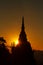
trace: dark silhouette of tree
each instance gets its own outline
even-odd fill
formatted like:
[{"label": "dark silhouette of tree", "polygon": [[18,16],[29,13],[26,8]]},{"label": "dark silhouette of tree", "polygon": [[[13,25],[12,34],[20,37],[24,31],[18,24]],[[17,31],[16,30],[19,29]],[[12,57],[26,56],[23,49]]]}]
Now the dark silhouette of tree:
[{"label": "dark silhouette of tree", "polygon": [[1,65],[5,65],[9,64],[9,61],[10,57],[9,59],[10,55],[9,52],[5,45],[6,41],[3,37],[0,37],[0,43],[1,41],[0,46],[0,63]]},{"label": "dark silhouette of tree", "polygon": [[0,43],[6,43],[6,40],[2,37],[0,37]]}]

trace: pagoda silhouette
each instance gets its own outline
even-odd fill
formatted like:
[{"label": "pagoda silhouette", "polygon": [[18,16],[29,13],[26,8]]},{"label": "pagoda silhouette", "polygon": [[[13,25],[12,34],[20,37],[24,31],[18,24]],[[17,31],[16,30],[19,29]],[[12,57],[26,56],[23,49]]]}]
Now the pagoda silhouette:
[{"label": "pagoda silhouette", "polygon": [[33,51],[31,45],[29,41],[27,41],[27,37],[25,31],[24,21],[24,17],[22,17],[22,24],[21,31],[19,37],[18,41],[19,39],[19,45],[14,48],[13,46],[12,51],[13,58],[12,61],[14,65],[35,65],[35,61]]},{"label": "pagoda silhouette", "polygon": [[29,49],[32,50],[31,44],[30,43],[27,39],[27,37],[25,31],[24,20],[24,15],[22,18],[22,22],[21,31],[19,37],[18,41],[19,39],[19,43],[21,46],[25,45],[23,46],[28,46]]}]

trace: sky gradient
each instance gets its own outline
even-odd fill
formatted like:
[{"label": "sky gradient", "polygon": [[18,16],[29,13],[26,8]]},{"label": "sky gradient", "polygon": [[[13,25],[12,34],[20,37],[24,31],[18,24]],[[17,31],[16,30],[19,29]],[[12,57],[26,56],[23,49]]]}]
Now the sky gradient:
[{"label": "sky gradient", "polygon": [[30,41],[33,49],[42,50],[43,50],[43,1],[42,0],[38,1],[40,0],[1,0],[0,3],[0,36],[2,36],[6,39],[8,44],[9,44],[15,40],[17,40],[19,36],[21,29],[22,20],[22,16],[24,16],[25,24],[25,29],[27,36],[28,41]]}]

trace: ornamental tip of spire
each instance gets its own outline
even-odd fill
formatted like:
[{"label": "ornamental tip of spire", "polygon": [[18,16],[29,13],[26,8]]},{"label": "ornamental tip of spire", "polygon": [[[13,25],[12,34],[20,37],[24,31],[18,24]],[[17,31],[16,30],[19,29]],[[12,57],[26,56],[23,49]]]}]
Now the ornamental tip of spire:
[{"label": "ornamental tip of spire", "polygon": [[24,23],[24,16],[22,16],[22,23]]},{"label": "ornamental tip of spire", "polygon": [[24,30],[24,16],[22,16],[22,30]]}]

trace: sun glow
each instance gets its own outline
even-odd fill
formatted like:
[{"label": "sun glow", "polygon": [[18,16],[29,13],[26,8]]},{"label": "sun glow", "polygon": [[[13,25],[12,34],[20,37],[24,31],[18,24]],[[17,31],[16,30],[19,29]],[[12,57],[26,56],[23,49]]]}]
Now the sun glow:
[{"label": "sun glow", "polygon": [[15,47],[19,44],[18,40],[13,40],[13,43],[12,43]]},{"label": "sun glow", "polygon": [[17,46],[19,42],[18,41],[17,39],[15,42],[15,46]]}]

